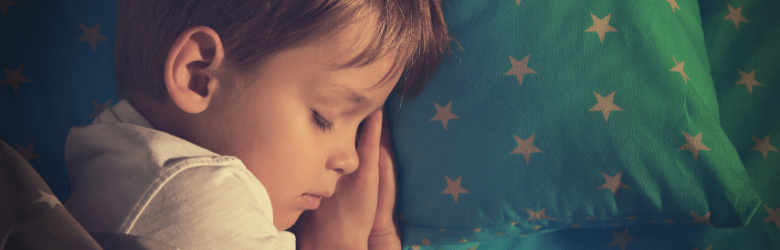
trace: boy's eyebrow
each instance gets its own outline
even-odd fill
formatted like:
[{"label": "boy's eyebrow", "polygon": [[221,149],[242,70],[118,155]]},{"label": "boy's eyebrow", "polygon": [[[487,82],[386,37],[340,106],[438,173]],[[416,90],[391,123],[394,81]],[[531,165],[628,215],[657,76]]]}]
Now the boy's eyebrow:
[{"label": "boy's eyebrow", "polygon": [[356,104],[361,105],[359,104],[364,104],[367,102],[367,98],[355,92],[350,92],[349,95],[349,100]]},{"label": "boy's eyebrow", "polygon": [[369,108],[372,104],[367,97],[364,96],[353,91],[349,91],[351,92],[348,92],[348,99],[356,106],[358,110],[361,110]]},{"label": "boy's eyebrow", "polygon": [[334,84],[328,84],[332,86],[336,86],[335,94],[339,96],[345,100],[351,103],[359,110],[370,108],[373,103],[369,98],[362,94],[358,91],[359,89],[345,87]]},{"label": "boy's eyebrow", "polygon": [[340,91],[342,96],[356,107],[356,110],[361,110],[366,109],[371,107],[372,103],[367,97],[355,91],[354,89],[345,88]]}]

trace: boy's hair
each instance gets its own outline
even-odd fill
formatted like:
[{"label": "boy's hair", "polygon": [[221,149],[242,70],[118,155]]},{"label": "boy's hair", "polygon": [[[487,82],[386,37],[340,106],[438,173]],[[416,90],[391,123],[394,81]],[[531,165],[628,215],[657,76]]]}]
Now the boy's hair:
[{"label": "boy's hair", "polygon": [[200,25],[209,27],[216,31],[223,44],[226,62],[237,69],[243,75],[251,74],[254,68],[269,54],[324,35],[355,20],[356,16],[370,15],[376,22],[377,29],[370,46],[343,67],[364,66],[396,49],[399,53],[397,65],[405,67],[399,86],[401,94],[410,93],[413,97],[422,90],[422,86],[431,76],[449,49],[448,44],[449,40],[442,14],[441,0],[213,0],[118,0],[117,31],[115,46],[115,64],[118,92],[123,95],[142,94],[149,96],[160,102],[168,95],[164,83],[164,67],[170,48],[179,35],[187,28]]}]

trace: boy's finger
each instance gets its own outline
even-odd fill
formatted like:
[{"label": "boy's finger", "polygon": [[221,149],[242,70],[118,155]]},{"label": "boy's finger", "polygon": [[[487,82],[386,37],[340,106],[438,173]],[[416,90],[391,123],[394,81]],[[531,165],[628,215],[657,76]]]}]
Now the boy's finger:
[{"label": "boy's finger", "polygon": [[371,114],[363,121],[362,130],[359,136],[360,136],[357,147],[357,152],[359,160],[359,166],[354,174],[358,175],[371,174],[376,175],[377,171],[376,166],[378,159],[379,146],[382,127],[382,111],[381,109]]},{"label": "boy's finger", "polygon": [[389,122],[385,113],[383,120],[380,143],[378,164],[379,168],[379,194],[377,208],[377,219],[381,215],[386,215],[391,216],[392,214],[396,197],[396,190],[397,184],[395,166],[395,158],[392,141],[392,137],[390,133]]}]

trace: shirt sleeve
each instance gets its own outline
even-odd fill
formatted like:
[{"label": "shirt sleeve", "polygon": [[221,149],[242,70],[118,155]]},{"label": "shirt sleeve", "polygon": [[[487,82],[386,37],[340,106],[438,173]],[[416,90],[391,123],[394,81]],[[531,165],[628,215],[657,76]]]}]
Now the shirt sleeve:
[{"label": "shirt sleeve", "polygon": [[147,237],[164,242],[185,250],[212,249],[295,249],[295,236],[291,233],[277,230],[269,217],[270,203],[270,199],[265,191],[252,190],[253,186],[241,171],[222,166],[201,166],[183,170],[162,182],[156,193],[149,198],[146,204],[140,204],[134,221],[129,221],[127,233]]}]

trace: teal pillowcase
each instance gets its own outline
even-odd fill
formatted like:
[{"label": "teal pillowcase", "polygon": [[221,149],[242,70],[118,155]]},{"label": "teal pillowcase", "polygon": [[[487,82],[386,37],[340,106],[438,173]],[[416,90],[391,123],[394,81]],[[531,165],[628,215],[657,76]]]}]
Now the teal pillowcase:
[{"label": "teal pillowcase", "polygon": [[443,63],[432,81],[417,98],[393,94],[387,102],[399,169],[399,210],[405,245],[445,245],[503,239],[569,228],[586,228],[640,225],[704,225],[716,227],[741,227],[749,221],[761,203],[734,147],[720,126],[719,108],[710,71],[697,2],[693,1],[578,1],[577,2],[519,1],[470,1],[448,2],[444,12],[453,40],[453,56]]}]

